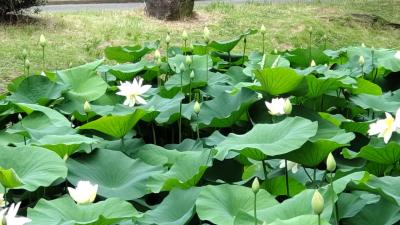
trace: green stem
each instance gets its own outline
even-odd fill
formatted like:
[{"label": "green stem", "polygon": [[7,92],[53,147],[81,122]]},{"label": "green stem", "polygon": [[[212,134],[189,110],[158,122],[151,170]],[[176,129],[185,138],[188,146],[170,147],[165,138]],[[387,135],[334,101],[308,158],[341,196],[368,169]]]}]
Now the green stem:
[{"label": "green stem", "polygon": [[209,56],[208,51],[208,42],[206,45],[206,78],[208,83],[208,69],[209,71],[208,66],[209,68],[208,60]]},{"label": "green stem", "polygon": [[333,208],[333,215],[335,219],[335,224],[339,224],[339,220],[337,211],[336,210],[336,203],[334,199],[335,191],[334,192],[333,181],[333,173],[330,173],[330,183],[331,191]]},{"label": "green stem", "polygon": [[265,34],[262,34],[262,52],[264,56],[265,53]]},{"label": "green stem", "polygon": [[287,161],[285,158],[285,177],[286,189],[286,193],[288,197],[290,196],[289,187],[289,181],[288,170],[287,165]]},{"label": "green stem", "polygon": [[244,37],[244,45],[242,59],[242,65],[244,65],[245,58],[246,48],[247,43],[247,39],[248,38]]},{"label": "green stem", "polygon": [[310,32],[309,39],[309,54],[310,64],[312,60],[312,32]]},{"label": "green stem", "polygon": [[186,50],[187,42],[188,41],[184,40],[184,55],[188,54],[186,52]]},{"label": "green stem", "polygon": [[151,126],[152,128],[153,141],[154,145],[158,144],[156,142],[156,132],[155,131],[154,124],[153,122]]},{"label": "green stem", "polygon": [[189,84],[189,102],[191,102],[192,98],[192,80],[190,77]]},{"label": "green stem", "polygon": [[267,170],[265,160],[262,160],[262,164],[264,175],[264,180],[268,179],[267,178]]},{"label": "green stem", "polygon": [[257,193],[254,193],[254,219],[255,225],[257,225],[257,210],[256,212],[257,208],[257,203],[256,205],[257,201]]},{"label": "green stem", "polygon": [[45,71],[45,48],[43,45],[42,50],[42,71]]},{"label": "green stem", "polygon": [[197,113],[196,115],[197,119],[196,124],[196,130],[197,136],[197,140],[200,140],[199,128],[198,115]]},{"label": "green stem", "polygon": [[321,221],[320,214],[318,214],[318,225],[321,225]]},{"label": "green stem", "polygon": [[304,166],[303,169],[305,172],[307,176],[310,180],[312,182],[314,182],[312,178]]},{"label": "green stem", "polygon": [[125,150],[125,144],[124,137],[122,137],[121,140],[121,151],[124,152]]},{"label": "green stem", "polygon": [[[182,100],[180,101],[179,112],[179,119],[178,123],[179,137],[179,143],[181,143],[182,139]],[[183,95],[183,71],[181,71],[181,81],[180,79],[181,85],[181,92]]]},{"label": "green stem", "polygon": [[316,179],[316,168],[314,168],[313,171],[313,180],[315,183]]}]

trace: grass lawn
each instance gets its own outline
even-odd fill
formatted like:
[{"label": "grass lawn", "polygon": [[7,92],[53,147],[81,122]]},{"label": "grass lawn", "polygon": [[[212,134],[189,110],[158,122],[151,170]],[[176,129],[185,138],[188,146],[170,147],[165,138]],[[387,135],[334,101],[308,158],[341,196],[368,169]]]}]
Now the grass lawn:
[{"label": "grass lawn", "polygon": [[[276,48],[280,50],[289,49],[293,47],[307,46],[308,40],[307,28],[312,25],[314,32],[314,44],[322,47],[325,43],[322,37],[327,34],[327,48],[336,48],[364,43],[369,46],[400,49],[400,27],[396,28],[388,23],[400,23],[400,1],[388,0],[366,0],[350,1],[342,0],[337,3],[307,4],[266,4],[248,3],[239,5],[217,2],[210,5],[196,8],[196,18],[182,22],[165,22],[147,18],[141,10],[52,13],[42,13],[38,15],[36,22],[28,24],[8,25],[0,24],[0,92],[9,80],[21,74],[23,70],[21,52],[25,47],[29,52],[29,58],[32,72],[40,72],[41,62],[41,49],[38,44],[39,36],[43,33],[49,42],[46,51],[46,67],[51,70],[66,68],[71,65],[77,65],[103,57],[103,49],[110,45],[131,45],[150,40],[163,39],[168,31],[172,33],[172,41],[176,44],[180,44],[180,35],[183,30],[187,30],[192,40],[201,40],[203,27],[207,25],[211,32],[211,37],[220,40],[231,37],[249,28],[259,28],[263,23],[268,29],[266,46],[270,49]],[[261,45],[261,39],[259,34],[248,37],[248,43],[251,49],[259,49]],[[355,13],[369,15],[376,15],[383,19],[373,23],[368,17],[351,16]]]}]

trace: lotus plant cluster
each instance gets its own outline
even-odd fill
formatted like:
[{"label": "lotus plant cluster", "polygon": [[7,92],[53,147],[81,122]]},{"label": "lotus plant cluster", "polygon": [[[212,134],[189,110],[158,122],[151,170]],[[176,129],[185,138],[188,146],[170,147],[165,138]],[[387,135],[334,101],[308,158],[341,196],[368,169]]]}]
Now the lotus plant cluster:
[{"label": "lotus plant cluster", "polygon": [[[250,29],[229,39],[221,40],[211,25],[202,27],[199,36],[187,31],[165,33],[159,40],[128,46],[107,46],[104,51],[104,58],[75,67],[53,70],[45,61],[52,56],[46,53],[58,47],[44,35],[37,37],[39,43],[20,52],[22,75],[9,83],[7,92],[0,95],[0,221],[1,225],[117,224],[151,225],[156,224],[279,225],[378,225],[399,223],[400,175],[400,86],[398,80],[400,69],[400,52],[395,49],[374,48],[361,44],[333,49],[326,43],[329,36],[316,27],[308,27],[305,31],[308,38],[302,49],[268,49],[266,43],[274,38],[268,26],[260,24],[260,30]],[[32,49],[40,50],[41,69],[35,72],[30,60]],[[250,48],[256,38],[262,40],[262,45]]]}]

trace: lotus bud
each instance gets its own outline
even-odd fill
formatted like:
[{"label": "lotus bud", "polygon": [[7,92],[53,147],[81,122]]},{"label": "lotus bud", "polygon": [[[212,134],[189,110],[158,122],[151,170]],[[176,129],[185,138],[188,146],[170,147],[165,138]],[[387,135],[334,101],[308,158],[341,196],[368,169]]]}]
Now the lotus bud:
[{"label": "lotus bud", "polygon": [[166,42],[168,46],[171,40],[170,36],[168,33],[165,39],[165,43]]},{"label": "lotus bud", "polygon": [[45,47],[47,42],[46,41],[45,36],[42,34],[41,34],[39,42],[40,45],[43,49]]},{"label": "lotus bud", "polygon": [[22,120],[23,118],[21,114],[18,114],[18,120]]},{"label": "lotus bud", "polygon": [[313,59],[310,64],[311,67],[315,67],[316,65],[316,63]]},{"label": "lotus bud", "polygon": [[70,187],[68,187],[68,191],[73,200],[79,204],[87,204],[91,203],[95,200],[97,193],[98,187],[97,183],[96,185],[91,184],[89,181],[79,181],[75,189]]},{"label": "lotus bud", "polygon": [[361,47],[365,48],[367,46],[363,43],[362,42]]},{"label": "lotus bud", "polygon": [[30,62],[27,58],[25,61],[25,66],[28,70],[30,67]]},{"label": "lotus bud", "polygon": [[159,50],[157,49],[154,54],[154,58],[157,59],[161,58],[161,55]]},{"label": "lotus bud", "polygon": [[311,26],[309,26],[307,30],[310,34],[311,33],[313,32],[313,27]]},{"label": "lotus bud", "polygon": [[69,157],[68,154],[65,154],[63,158],[64,161],[67,161]]},{"label": "lotus bud", "polygon": [[85,101],[84,106],[84,111],[85,113],[89,113],[91,110],[91,106],[89,102],[87,101]]},{"label": "lotus bud", "polygon": [[262,25],[261,24],[260,33],[264,35],[266,33],[266,29],[264,25]]},{"label": "lotus bud", "polygon": [[277,55],[278,53],[278,51],[275,47],[274,52],[274,54]]},{"label": "lotus bud", "polygon": [[188,40],[188,35],[186,31],[184,30],[182,34],[182,38],[185,42],[186,41]]},{"label": "lotus bud", "polygon": [[332,154],[333,153],[329,153],[328,158],[327,156],[326,166],[327,164],[327,169],[329,172],[333,172],[336,168],[336,162]]},{"label": "lotus bud", "polygon": [[75,120],[75,116],[73,115],[72,115],[70,120],[73,121]]},{"label": "lotus bud", "polygon": [[365,58],[361,55],[359,58],[358,62],[360,66],[363,66],[365,63]]},{"label": "lotus bud", "polygon": [[25,60],[26,59],[28,54],[26,49],[23,49],[22,54],[23,59]]},{"label": "lotus bud", "polygon": [[203,33],[203,37],[205,42],[208,43],[210,39],[210,38],[209,35],[210,37],[210,32],[208,28],[206,27],[205,26]]},{"label": "lotus bud", "polygon": [[254,194],[257,194],[260,188],[260,186],[258,178],[256,177],[253,181],[252,186],[253,187],[251,187]]},{"label": "lotus bud", "polygon": [[156,63],[158,63],[156,64],[160,66],[162,63],[162,62],[161,58],[158,58]]},{"label": "lotus bud", "polygon": [[315,190],[313,197],[311,202],[312,208],[315,214],[319,215],[323,212],[324,206],[324,199],[322,195],[320,194],[318,190]]},{"label": "lotus bud", "polygon": [[292,110],[292,105],[289,98],[288,98],[285,100],[284,109],[285,114],[291,114]]},{"label": "lotus bud", "polygon": [[267,222],[264,221],[262,225],[267,225]]},{"label": "lotus bud", "polygon": [[194,105],[194,109],[193,107],[195,113],[198,114],[200,113],[201,107],[200,103],[197,101],[196,101]]},{"label": "lotus bud", "polygon": [[188,65],[188,66],[192,64],[192,60],[191,56],[187,55],[185,61],[186,65]]},{"label": "lotus bud", "polygon": [[400,51],[397,51],[394,56],[394,58],[398,59],[399,61],[400,59]]},{"label": "lotus bud", "polygon": [[190,74],[190,79],[194,79],[195,75],[193,69]]},{"label": "lotus bud", "polygon": [[323,36],[324,41],[325,40],[327,39],[327,35],[325,33]]},{"label": "lotus bud", "polygon": [[185,70],[185,66],[184,63],[181,63],[179,68],[181,73]]}]

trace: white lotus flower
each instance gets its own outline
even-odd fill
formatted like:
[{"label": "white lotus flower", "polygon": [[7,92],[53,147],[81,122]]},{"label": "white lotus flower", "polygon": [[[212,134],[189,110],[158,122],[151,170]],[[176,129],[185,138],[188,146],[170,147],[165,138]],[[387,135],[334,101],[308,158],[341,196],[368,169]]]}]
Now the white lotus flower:
[{"label": "white lotus flower", "polygon": [[4,207],[5,206],[4,195],[3,193],[0,193],[0,207]]},{"label": "white lotus flower", "polygon": [[400,51],[397,51],[394,56],[396,59],[400,60]]},{"label": "white lotus flower", "polygon": [[385,112],[386,118],[387,119],[380,119],[376,121],[376,122],[369,125],[368,135],[378,135],[378,137],[383,137],[385,143],[388,143],[391,137],[393,132],[400,128],[400,108],[399,108],[396,113],[396,119],[389,113]]},{"label": "white lotus flower", "polygon": [[291,104],[289,99],[281,98],[275,98],[271,100],[271,102],[266,101],[265,104],[268,109],[270,114],[272,115],[281,116],[279,115],[290,114],[291,112]]},{"label": "white lotus flower", "polygon": [[[288,172],[290,169],[292,172],[293,173],[297,173],[299,168],[297,167],[301,166],[297,163],[287,160],[287,168]],[[285,168],[285,160],[280,160],[280,163],[279,168]]]},{"label": "white lotus flower", "polygon": [[75,202],[79,204],[85,204],[92,203],[95,199],[97,194],[98,186],[97,184],[93,185],[88,181],[79,181],[75,189],[70,187],[68,187],[68,191],[70,195]]},{"label": "white lotus flower", "polygon": [[24,217],[17,217],[17,215],[21,202],[16,203],[18,204],[11,204],[11,206],[7,209],[2,210],[0,213],[0,221],[2,221],[5,219],[6,224],[9,225],[23,225],[32,221],[31,219]]},{"label": "white lotus flower", "polygon": [[127,81],[125,82],[121,82],[121,85],[117,87],[120,91],[115,94],[127,97],[123,104],[132,107],[137,103],[142,104],[147,104],[147,102],[139,95],[141,95],[147,92],[151,87],[151,85],[143,85],[142,87],[143,79],[141,78],[136,78],[131,83]]}]

